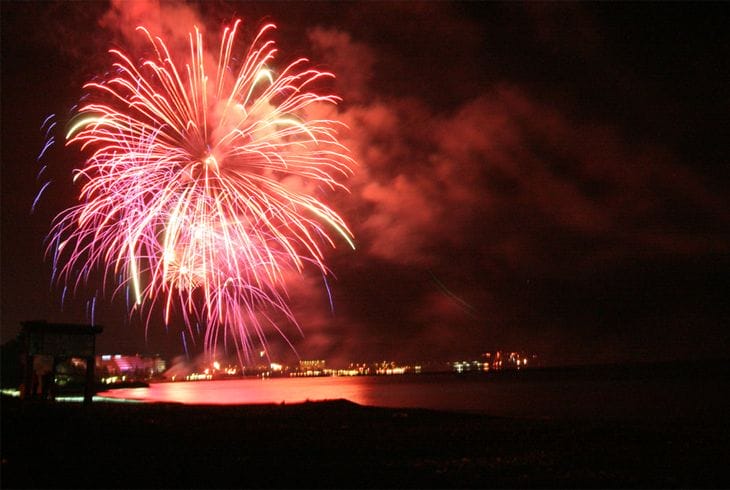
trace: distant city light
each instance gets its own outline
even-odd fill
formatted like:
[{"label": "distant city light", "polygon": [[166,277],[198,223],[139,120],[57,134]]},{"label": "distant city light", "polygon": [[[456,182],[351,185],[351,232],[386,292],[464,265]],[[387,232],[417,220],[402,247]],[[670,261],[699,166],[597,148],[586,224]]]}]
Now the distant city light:
[{"label": "distant city light", "polygon": [[[351,363],[345,368],[330,368],[324,359],[301,360],[294,366],[274,361],[251,366],[242,366],[237,363],[223,360],[213,360],[206,364],[199,364],[182,373],[178,371],[166,375],[167,363],[160,357],[143,357],[139,355],[104,354],[96,357],[97,378],[100,384],[109,386],[127,383],[145,383],[156,380],[181,381],[199,381],[238,378],[248,376],[267,377],[317,377],[386,376],[416,374],[427,372],[483,373],[502,370],[517,370],[526,368],[530,358],[530,365],[536,366],[537,355],[528,353],[495,351],[483,353],[480,359],[465,359],[446,363],[431,361],[424,364],[402,363],[395,361],[383,361],[367,363]],[[266,351],[261,350],[260,357],[267,356]]]}]

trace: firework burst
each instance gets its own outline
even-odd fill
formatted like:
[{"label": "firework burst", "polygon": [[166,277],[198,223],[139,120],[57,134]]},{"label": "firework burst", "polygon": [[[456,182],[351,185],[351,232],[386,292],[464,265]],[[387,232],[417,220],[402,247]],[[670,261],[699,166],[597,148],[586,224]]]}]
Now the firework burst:
[{"label": "firework burst", "polygon": [[333,74],[306,68],[307,59],[298,59],[277,73],[270,67],[276,52],[273,42],[264,38],[274,25],[265,25],[238,59],[233,52],[240,20],[224,30],[216,60],[205,54],[202,35],[197,28],[189,37],[189,52],[182,63],[172,56],[163,40],[138,27],[149,43],[150,57],[136,61],[118,49],[109,50],[115,59],[111,76],[85,84],[89,96],[69,125],[67,145],[78,145],[89,155],[82,168],[76,170],[73,179],[81,187],[78,204],[57,216],[48,239],[57,280],[75,290],[88,281],[92,270],[101,270],[105,289],[129,290],[133,299],[131,310],[142,312],[148,328],[156,310],[167,325],[176,310],[188,328],[197,323],[205,327],[205,348],[211,352],[220,341],[233,344],[247,358],[254,347],[266,343],[265,330],[272,328],[281,333],[277,319],[283,318],[298,326],[287,303],[285,276],[290,271],[301,273],[308,263],[327,276],[323,248],[333,246],[336,234],[354,248],[352,233],[339,215],[319,199],[325,192],[344,188],[342,181],[349,176],[354,162],[337,138],[338,121],[308,117],[316,106],[337,104],[337,96],[315,94],[313,85]]}]

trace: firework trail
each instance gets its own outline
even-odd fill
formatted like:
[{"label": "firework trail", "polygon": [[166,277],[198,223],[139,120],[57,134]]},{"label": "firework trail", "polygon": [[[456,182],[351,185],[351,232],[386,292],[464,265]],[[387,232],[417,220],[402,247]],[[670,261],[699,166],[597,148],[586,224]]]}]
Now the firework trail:
[{"label": "firework trail", "polygon": [[111,76],[85,85],[88,96],[69,125],[66,141],[91,154],[83,166],[75,171],[73,180],[80,185],[79,204],[57,215],[49,235],[48,254],[53,256],[55,279],[76,292],[97,268],[104,277],[104,290],[131,290],[130,312],[141,311],[149,329],[154,309],[168,325],[173,311],[181,315],[191,336],[194,323],[205,326],[205,349],[211,353],[219,342],[234,344],[238,353],[247,359],[256,345],[266,345],[265,331],[271,328],[283,334],[276,321],[282,318],[298,326],[287,303],[284,275],[310,264],[327,276],[323,247],[336,245],[333,236],[338,235],[354,248],[352,233],[342,218],[318,198],[323,192],[345,188],[341,182],[350,175],[354,162],[337,137],[338,121],[306,117],[313,105],[338,103],[338,97],[314,93],[312,85],[334,75],[304,67],[308,60],[299,58],[277,74],[269,66],[277,50],[265,36],[275,26],[265,25],[239,59],[233,51],[240,19],[223,31],[216,61],[205,54],[202,36],[197,28],[189,36],[189,53],[182,65],[171,55],[163,40],[138,27],[149,42],[151,57],[137,61],[118,49],[109,50],[115,60]]}]

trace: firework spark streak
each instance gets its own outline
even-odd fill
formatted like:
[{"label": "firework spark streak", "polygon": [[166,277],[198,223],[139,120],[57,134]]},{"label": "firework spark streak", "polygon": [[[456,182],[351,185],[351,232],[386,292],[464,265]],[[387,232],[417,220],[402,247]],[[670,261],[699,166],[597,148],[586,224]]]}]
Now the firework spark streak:
[{"label": "firework spark streak", "polygon": [[163,40],[138,27],[149,43],[151,56],[138,62],[118,49],[109,50],[115,60],[111,76],[85,85],[89,96],[69,125],[67,145],[77,145],[90,154],[83,167],[75,171],[73,181],[81,186],[79,204],[57,215],[49,235],[49,250],[57,279],[75,291],[88,280],[93,269],[101,270],[106,291],[111,285],[114,293],[131,287],[131,311],[144,311],[145,324],[149,327],[154,309],[168,325],[173,311],[178,311],[192,336],[191,325],[200,322],[205,327],[205,347],[211,352],[222,339],[247,357],[256,345],[266,344],[265,332],[269,327],[283,334],[276,318],[297,324],[288,305],[284,276],[292,270],[300,274],[308,263],[327,276],[323,247],[336,245],[333,236],[338,235],[354,248],[353,235],[342,218],[319,199],[325,192],[346,188],[341,182],[350,175],[354,163],[336,135],[340,122],[307,117],[316,106],[337,104],[337,96],[316,94],[311,86],[334,75],[304,67],[308,60],[299,58],[277,74],[269,66],[276,52],[273,42],[264,39],[274,25],[264,25],[239,60],[233,51],[240,20],[224,30],[216,61],[204,52],[203,38],[197,27],[189,37],[189,51],[182,65],[172,56]]}]

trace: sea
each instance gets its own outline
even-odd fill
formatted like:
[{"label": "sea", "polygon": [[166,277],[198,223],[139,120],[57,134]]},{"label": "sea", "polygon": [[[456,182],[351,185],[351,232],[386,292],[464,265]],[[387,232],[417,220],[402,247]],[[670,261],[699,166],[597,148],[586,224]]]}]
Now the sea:
[{"label": "sea", "polygon": [[273,404],[288,404],[316,401],[345,399],[360,405],[399,408],[416,408],[463,412],[473,412],[505,417],[551,418],[604,418],[675,419],[682,418],[727,417],[729,406],[726,399],[730,383],[730,361],[704,361],[626,365],[523,369],[519,371],[476,373],[430,373],[388,376],[259,378],[151,383],[149,387],[114,389],[99,393],[99,397],[152,403],[159,402],[212,405]]}]

